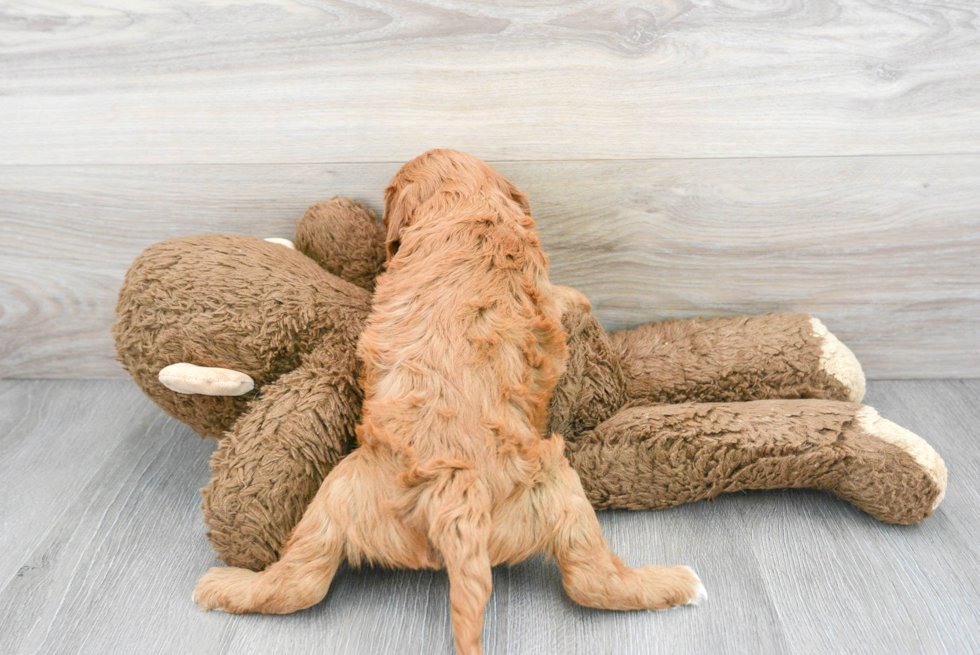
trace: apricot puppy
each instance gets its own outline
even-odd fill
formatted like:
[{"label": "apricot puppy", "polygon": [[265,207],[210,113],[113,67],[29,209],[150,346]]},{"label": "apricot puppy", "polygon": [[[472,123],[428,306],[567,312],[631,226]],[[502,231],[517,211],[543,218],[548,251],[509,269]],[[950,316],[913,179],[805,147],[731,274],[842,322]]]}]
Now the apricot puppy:
[{"label": "apricot puppy", "polygon": [[526,197],[487,164],[461,152],[431,151],[404,165],[386,191],[387,271],[378,278],[373,309],[357,348],[363,361],[365,398],[362,423],[356,428],[360,446],[331,471],[283,549],[279,561],[259,573],[237,568],[213,568],[199,582],[193,596],[201,608],[235,612],[290,613],[322,600],[341,561],[405,568],[446,568],[450,581],[451,613],[457,652],[479,654],[484,611],[491,592],[491,566],[501,563],[516,563],[541,552],[556,558],[568,596],[586,606],[607,609],[657,609],[696,601],[703,590],[697,577],[687,566],[628,568],[609,549],[577,476],[564,457],[561,436],[545,434],[550,396],[564,369],[567,352],[558,303],[577,301],[553,290]]}]

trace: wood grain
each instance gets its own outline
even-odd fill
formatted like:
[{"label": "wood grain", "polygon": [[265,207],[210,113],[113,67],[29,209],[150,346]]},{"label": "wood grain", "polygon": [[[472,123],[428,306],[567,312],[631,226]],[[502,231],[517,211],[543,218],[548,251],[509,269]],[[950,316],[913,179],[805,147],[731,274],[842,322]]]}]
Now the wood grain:
[{"label": "wood grain", "polygon": [[[194,606],[188,597],[198,570],[187,563],[206,563],[211,558],[200,515],[199,487],[206,482],[208,457],[214,446],[153,407],[130,382],[86,382],[112,388],[112,395],[93,399],[93,410],[103,417],[102,421],[69,431],[74,441],[91,449],[107,438],[104,431],[110,424],[105,419],[122,403],[142,410],[119,434],[110,434],[113,447],[101,461],[90,462],[77,481],[87,481],[60,498],[60,515],[30,554],[21,555],[21,573],[9,580],[0,595],[0,653],[105,652],[223,652],[221,645],[232,625],[202,622],[189,626],[183,622]],[[72,400],[78,383],[48,382],[64,400]],[[39,467],[39,472],[56,475],[56,468]]]},{"label": "wood grain", "polygon": [[[974,607],[980,602],[980,577],[973,563],[980,556],[975,529],[980,516],[980,462],[976,429],[980,396],[979,381],[959,382],[883,382],[871,384],[866,402],[876,407],[883,416],[911,429],[931,443],[946,461],[949,471],[948,493],[932,518],[917,526],[887,526],[842,503],[813,504],[810,494],[760,494],[738,507],[771,596],[779,609],[787,640],[794,652],[839,652],[845,642],[849,652],[902,652],[947,653],[980,651],[980,615],[959,609]],[[852,632],[851,626],[886,626]]]},{"label": "wood grain", "polygon": [[[879,524],[828,493],[802,491],[741,493],[658,512],[604,512],[599,517],[608,540],[628,563],[686,563],[695,566],[708,587],[709,599],[698,607],[659,612],[602,612],[581,608],[566,598],[554,563],[538,559],[494,571],[494,593],[487,611],[483,642],[487,653],[593,654],[612,653],[627,655],[692,652],[812,653],[817,652],[974,652],[978,651],[980,583],[975,527],[980,517],[980,459],[976,445],[980,381],[871,382],[868,397],[883,415],[919,432],[946,458],[950,473],[949,493],[934,515],[916,527]],[[26,441],[51,455],[36,465],[34,485],[62,507],[43,527],[27,522],[29,506],[9,505],[19,518],[4,522],[6,544],[31,544],[0,562],[0,653],[220,653],[285,655],[295,653],[452,653],[447,581],[443,573],[342,569],[324,602],[306,611],[284,616],[236,616],[199,612],[189,597],[196,579],[213,563],[200,517],[198,488],[205,483],[211,446],[152,406],[131,382],[8,381],[0,383],[0,427],[0,454],[15,458]],[[0,499],[13,498],[24,479],[0,474]],[[70,463],[87,448],[100,455]]]},{"label": "wood grain", "polygon": [[92,0],[33,3],[20,0],[0,14],[0,164],[47,164],[399,162],[435,146],[457,147],[491,160],[534,160],[955,153],[980,153],[980,20],[974,0],[795,0],[791,2],[655,0],[638,6],[622,0],[585,0],[569,3],[467,3],[450,0],[411,2],[405,0],[233,3]]},{"label": "wood grain", "polygon": [[[852,347],[872,378],[980,377],[980,156],[950,156],[582,162],[501,162],[496,165],[530,195],[556,282],[576,286],[588,296],[608,330],[674,316],[800,311],[815,314]],[[0,181],[0,377],[83,377],[124,375],[114,358],[109,333],[118,288],[129,264],[142,248],[162,239],[211,231],[288,237],[306,206],[336,194],[357,197],[380,211],[382,191],[398,164],[309,165],[4,167]]]},{"label": "wood grain", "polygon": [[40,543],[46,532],[61,519],[69,504],[95,474],[119,443],[121,436],[138,428],[143,435],[147,418],[160,412],[131,393],[119,395],[120,387],[117,383],[104,381],[73,381],[54,384],[48,382],[0,380],[0,534],[0,588],[13,577],[27,575],[32,570],[25,567],[25,557]]}]

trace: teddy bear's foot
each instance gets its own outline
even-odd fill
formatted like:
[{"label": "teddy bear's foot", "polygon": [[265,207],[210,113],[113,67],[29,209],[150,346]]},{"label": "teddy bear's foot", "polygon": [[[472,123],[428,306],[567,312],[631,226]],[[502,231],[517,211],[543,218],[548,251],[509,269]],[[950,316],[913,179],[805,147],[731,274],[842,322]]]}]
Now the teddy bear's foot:
[{"label": "teddy bear's foot", "polygon": [[810,317],[813,334],[820,342],[819,369],[837,380],[843,387],[849,401],[854,402],[860,402],[864,397],[866,389],[866,381],[863,369],[851,350],[829,331],[821,321],[814,317]]},{"label": "teddy bear's foot", "polygon": [[[944,498],[947,484],[947,472],[944,461],[928,443],[916,434],[882,417],[872,407],[862,406],[856,413],[850,445],[851,454],[848,458],[848,474],[833,491],[880,520],[902,524],[915,523],[930,515]],[[898,504],[895,499],[904,499]]]}]

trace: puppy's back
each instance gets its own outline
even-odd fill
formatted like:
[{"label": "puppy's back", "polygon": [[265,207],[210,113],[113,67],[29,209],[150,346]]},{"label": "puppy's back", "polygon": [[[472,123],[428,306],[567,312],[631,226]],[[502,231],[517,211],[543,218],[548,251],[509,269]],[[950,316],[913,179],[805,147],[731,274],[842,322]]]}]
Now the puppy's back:
[{"label": "puppy's back", "polygon": [[399,247],[376,286],[374,309],[360,343],[360,353],[365,362],[365,423],[376,437],[409,446],[417,459],[456,457],[478,466],[505,445],[531,446],[544,432],[550,395],[563,370],[566,349],[547,273],[547,261],[534,230],[533,220],[492,185],[462,199],[449,189],[419,207],[413,223],[401,230]]}]

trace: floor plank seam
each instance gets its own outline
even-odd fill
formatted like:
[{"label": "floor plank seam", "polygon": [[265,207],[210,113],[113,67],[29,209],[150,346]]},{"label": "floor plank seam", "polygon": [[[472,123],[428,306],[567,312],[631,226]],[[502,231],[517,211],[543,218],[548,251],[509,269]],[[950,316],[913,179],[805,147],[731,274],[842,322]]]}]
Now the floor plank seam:
[{"label": "floor plank seam", "polygon": [[[615,158],[590,157],[582,158],[527,159],[486,159],[487,163],[494,165],[525,164],[598,163],[681,162],[714,161],[830,159],[903,158],[928,158],[973,157],[980,155],[980,151],[961,151],[959,152],[877,153],[873,152],[840,154],[790,154],[710,156],[697,157],[683,156],[678,157],[662,156]],[[237,163],[231,162],[166,162],[162,163],[128,162],[22,163],[0,163],[0,170],[7,168],[59,168],[118,167],[130,169],[154,167],[237,167],[280,166],[357,166],[384,165],[399,166],[406,163],[402,160],[378,160],[339,161],[299,160]]]}]

